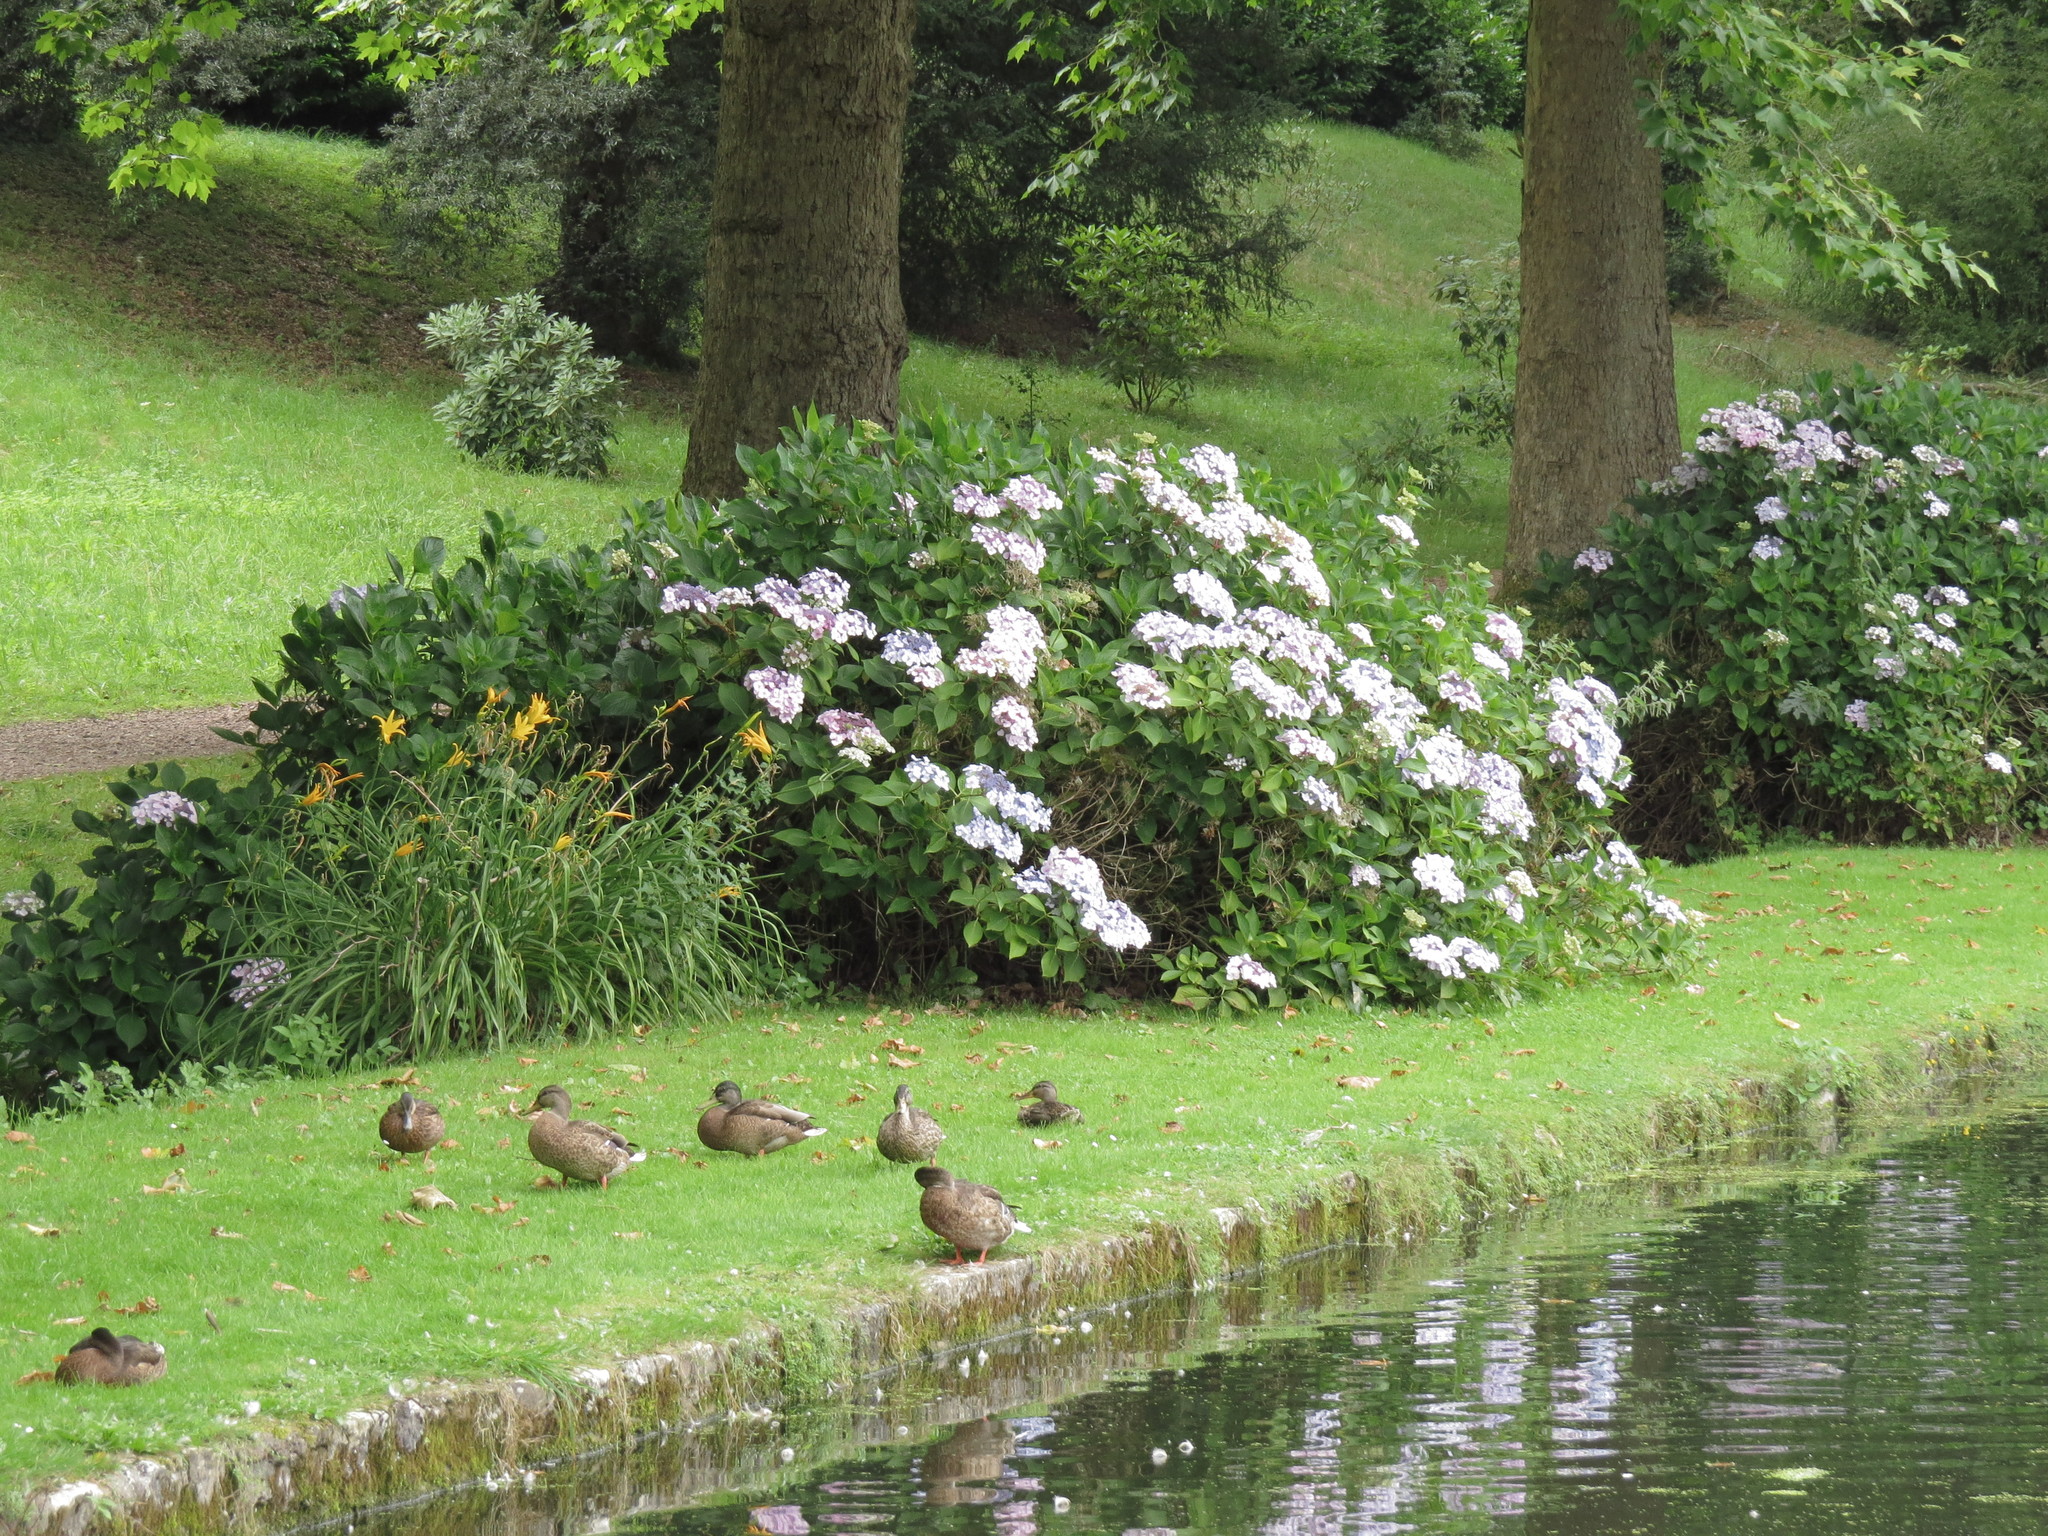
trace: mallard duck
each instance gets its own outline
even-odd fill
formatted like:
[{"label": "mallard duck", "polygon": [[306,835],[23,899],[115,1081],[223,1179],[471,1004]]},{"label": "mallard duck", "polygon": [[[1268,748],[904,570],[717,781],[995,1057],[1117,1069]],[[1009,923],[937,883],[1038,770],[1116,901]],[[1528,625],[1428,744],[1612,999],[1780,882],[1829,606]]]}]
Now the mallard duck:
[{"label": "mallard duck", "polygon": [[157,1380],[166,1373],[166,1356],[161,1345],[132,1336],[118,1336],[102,1326],[76,1344],[56,1367],[54,1380],[64,1384],[96,1384],[106,1386],[128,1386]]},{"label": "mallard duck", "polygon": [[730,1080],[719,1083],[713,1092],[717,1102],[700,1116],[696,1134],[707,1149],[762,1156],[809,1138],[826,1134],[825,1128],[815,1126],[803,1111],[762,1099],[742,1100],[740,1087]]},{"label": "mallard duck", "polygon": [[977,1264],[985,1262],[988,1251],[1003,1244],[1015,1231],[1030,1232],[1030,1228],[1018,1220],[999,1192],[988,1186],[956,1180],[949,1171],[935,1166],[919,1167],[913,1175],[923,1191],[920,1202],[920,1217],[926,1227],[956,1248],[956,1257],[948,1263],[965,1263],[964,1250],[978,1250]]},{"label": "mallard duck", "polygon": [[1083,1123],[1083,1116],[1078,1108],[1060,1101],[1055,1085],[1049,1081],[1040,1081],[1021,1096],[1030,1100],[1018,1112],[1018,1122],[1025,1126],[1045,1126],[1064,1122]]},{"label": "mallard duck", "polygon": [[934,1161],[938,1146],[945,1140],[945,1132],[933,1116],[912,1104],[910,1085],[902,1084],[895,1091],[895,1110],[882,1121],[876,1137],[876,1145],[882,1156],[893,1162],[913,1163]]},{"label": "mallard duck", "polygon": [[415,1099],[409,1091],[403,1091],[397,1100],[384,1112],[379,1125],[380,1137],[387,1147],[402,1154],[424,1153],[436,1147],[445,1136],[445,1123],[437,1106]]},{"label": "mallard duck", "polygon": [[646,1154],[615,1130],[592,1121],[570,1119],[571,1101],[567,1091],[556,1084],[542,1088],[528,1112],[532,1117],[528,1138],[529,1153],[534,1160],[564,1176],[608,1187],[609,1178],[622,1174],[629,1165],[643,1161]]}]

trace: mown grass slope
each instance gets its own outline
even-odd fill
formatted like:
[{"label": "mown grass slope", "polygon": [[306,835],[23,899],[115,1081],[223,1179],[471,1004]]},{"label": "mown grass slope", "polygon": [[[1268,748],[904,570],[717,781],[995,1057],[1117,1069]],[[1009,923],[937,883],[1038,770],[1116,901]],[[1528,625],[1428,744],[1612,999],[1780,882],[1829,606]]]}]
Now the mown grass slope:
[{"label": "mown grass slope", "polygon": [[[621,503],[672,491],[686,446],[687,381],[637,373],[611,477],[581,483],[495,473],[450,449],[429,411],[453,379],[421,351],[416,322],[439,303],[509,292],[532,281],[537,252],[516,244],[482,259],[401,260],[357,175],[373,151],[361,143],[239,130],[230,135],[220,188],[208,204],[108,200],[101,165],[80,149],[0,145],[0,566],[0,722],[249,698],[249,677],[267,673],[292,605],[383,572],[383,555],[433,533],[462,548],[484,508],[510,509],[565,544],[604,533]],[[1321,160],[1310,197],[1320,238],[1298,265],[1299,304],[1237,326],[1188,405],[1160,418],[1134,416],[1095,375],[1068,365],[1043,370],[1037,409],[1058,430],[1100,438],[1146,430],[1184,441],[1209,438],[1300,479],[1327,472],[1376,419],[1441,415],[1449,388],[1469,372],[1430,293],[1439,256],[1486,251],[1515,236],[1519,167],[1505,139],[1468,163],[1371,131],[1323,125],[1309,129]],[[1740,323],[1682,330],[1680,389],[1684,417],[1857,347],[1817,326],[1774,330],[1751,304]],[[921,339],[904,374],[904,403],[1015,419],[1026,413],[1013,361]],[[1425,519],[1426,551],[1436,558],[1495,560],[1504,534],[1505,457],[1475,455],[1471,495]]]},{"label": "mown grass slope", "polygon": [[[418,1064],[419,1089],[444,1109],[452,1142],[428,1167],[380,1148],[375,1119],[396,1091],[381,1070],[258,1083],[17,1125],[4,1149],[0,1382],[31,1375],[99,1322],[163,1340],[171,1356],[166,1380],[128,1393],[1,1385],[0,1477],[10,1481],[89,1468],[114,1450],[147,1450],[377,1400],[394,1380],[501,1370],[537,1375],[658,1343],[729,1336],[755,1320],[832,1316],[856,1298],[897,1293],[942,1252],[920,1227],[909,1171],[880,1162],[868,1144],[896,1082],[908,1081],[948,1130],[942,1163],[1005,1190],[1035,1229],[1017,1252],[1161,1221],[1213,1222],[1212,1208],[1410,1159],[1436,1166],[1462,1153],[1497,1211],[1505,1165],[1547,1162],[1553,1183],[1640,1155],[1650,1101],[1747,1077],[1821,1084],[1955,1015],[1979,1014],[1999,1035],[2048,1002],[2048,955],[2039,940],[2048,851],[1941,852],[1814,849],[1705,865],[1664,882],[1708,913],[1709,963],[1692,977],[1618,978],[1513,1006],[1416,1014],[1324,1012],[1221,1018],[1154,1009],[1077,1020],[1021,1011],[809,1007],[686,1021],[644,1040],[598,1041]],[[624,1127],[651,1155],[609,1190],[537,1188],[517,1110],[550,1081],[566,1084],[585,1114]],[[701,1151],[691,1129],[710,1085],[724,1077],[814,1111],[831,1134],[760,1162]],[[1088,1122],[1047,1132],[1017,1128],[1011,1094],[1049,1076]],[[410,1192],[431,1182],[456,1204],[414,1213]]]}]

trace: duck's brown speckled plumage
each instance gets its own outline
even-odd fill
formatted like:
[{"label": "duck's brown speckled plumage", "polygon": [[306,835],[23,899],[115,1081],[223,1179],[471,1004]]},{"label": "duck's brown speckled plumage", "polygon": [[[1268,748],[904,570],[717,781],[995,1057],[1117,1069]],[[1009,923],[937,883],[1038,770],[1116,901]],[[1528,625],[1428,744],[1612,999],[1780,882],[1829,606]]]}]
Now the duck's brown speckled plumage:
[{"label": "duck's brown speckled plumage", "polygon": [[63,1384],[95,1384],[107,1386],[130,1386],[154,1381],[165,1375],[166,1355],[161,1345],[132,1336],[118,1336],[102,1326],[77,1343],[56,1367],[54,1379]]},{"label": "duck's brown speckled plumage", "polygon": [[883,1120],[877,1134],[876,1145],[882,1156],[893,1162],[916,1163],[933,1161],[940,1144],[946,1139],[946,1133],[933,1116],[911,1103],[911,1088],[905,1083],[895,1090],[895,1110]]},{"label": "duck's brown speckled plumage", "polygon": [[616,1130],[591,1121],[569,1119],[572,1103],[566,1091],[556,1084],[542,1088],[532,1108],[528,1140],[529,1153],[537,1162],[567,1177],[608,1187],[609,1178],[622,1174],[632,1164],[644,1160],[645,1154]]},{"label": "duck's brown speckled plumage", "polygon": [[985,1262],[988,1251],[1003,1244],[1014,1232],[1031,1230],[1019,1221],[998,1191],[989,1186],[957,1180],[948,1170],[934,1166],[917,1168],[914,1177],[922,1189],[919,1215],[925,1226],[956,1249],[952,1263],[965,1263],[965,1252],[971,1250],[979,1254],[975,1262]]},{"label": "duck's brown speckled plumage", "polygon": [[739,1086],[728,1080],[714,1088],[715,1103],[701,1115],[696,1134],[706,1149],[760,1156],[826,1133],[817,1125],[801,1110],[762,1099],[743,1100]]},{"label": "duck's brown speckled plumage", "polygon": [[383,1114],[379,1127],[380,1137],[387,1147],[402,1154],[424,1153],[438,1146],[445,1135],[445,1123],[437,1106],[417,1099],[407,1090]]},{"label": "duck's brown speckled plumage", "polygon": [[1068,1123],[1083,1124],[1083,1115],[1079,1109],[1060,1100],[1054,1084],[1049,1081],[1039,1081],[1024,1095],[1028,1100],[1018,1112],[1019,1124],[1031,1127]]}]

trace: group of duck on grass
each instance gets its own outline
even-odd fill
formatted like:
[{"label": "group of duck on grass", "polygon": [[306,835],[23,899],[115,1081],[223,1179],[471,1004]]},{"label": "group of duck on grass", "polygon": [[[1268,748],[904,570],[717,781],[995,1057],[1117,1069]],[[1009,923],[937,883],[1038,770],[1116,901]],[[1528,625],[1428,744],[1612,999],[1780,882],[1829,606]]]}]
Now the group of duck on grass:
[{"label": "group of duck on grass", "polygon": [[[915,1164],[922,1224],[955,1249],[951,1264],[965,1263],[968,1250],[979,1264],[1016,1231],[1029,1231],[996,1188],[961,1180],[935,1162],[946,1132],[932,1115],[912,1102],[912,1090],[906,1083],[895,1090],[893,1111],[883,1119],[875,1137],[876,1149],[891,1163]],[[563,1086],[542,1087],[529,1109],[528,1153],[540,1164],[565,1178],[606,1186],[647,1154],[610,1126],[571,1117],[572,1101]],[[737,1083],[721,1081],[696,1126],[697,1139],[709,1150],[761,1157],[827,1133],[801,1110],[765,1099],[745,1099]],[[162,1345],[101,1327],[75,1345],[56,1367],[53,1379],[64,1384],[134,1385],[160,1379],[167,1367]],[[404,1090],[379,1121],[380,1138],[394,1153],[425,1154],[441,1145],[447,1129],[439,1108]],[[1026,1092],[1017,1119],[1027,1128],[1082,1122],[1081,1110],[1060,1100],[1054,1084],[1042,1080]]]}]

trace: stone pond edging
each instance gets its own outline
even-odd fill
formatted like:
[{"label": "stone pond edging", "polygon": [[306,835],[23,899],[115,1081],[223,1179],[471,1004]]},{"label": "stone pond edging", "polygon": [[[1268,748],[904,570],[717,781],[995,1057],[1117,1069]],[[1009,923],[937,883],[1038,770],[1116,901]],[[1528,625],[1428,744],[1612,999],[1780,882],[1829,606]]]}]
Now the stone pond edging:
[{"label": "stone pond edging", "polygon": [[1914,1036],[1860,1061],[1835,1085],[1746,1078],[1607,1107],[1486,1151],[1376,1159],[1370,1167],[1290,1188],[1283,1172],[1269,1195],[1212,1211],[1208,1223],[1152,1222],[1131,1236],[1085,1240],[972,1268],[927,1270],[899,1297],[855,1305],[810,1327],[761,1328],[726,1343],[697,1342],[574,1370],[548,1385],[523,1379],[427,1383],[376,1406],[163,1455],[126,1455],[106,1474],[38,1487],[0,1507],[0,1536],[204,1536],[261,1532],[673,1428],[746,1414],[840,1390],[840,1384],[922,1355],[1033,1326],[1055,1315],[1190,1287],[1343,1242],[1408,1236],[1473,1209],[1489,1209],[1602,1175],[1772,1131],[1828,1137],[1851,1096],[1859,1106],[1932,1104],[1964,1077],[2007,1078],[2048,1058],[2048,1015],[2008,1012],[1997,1027],[1971,1020]]}]

